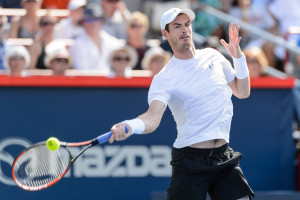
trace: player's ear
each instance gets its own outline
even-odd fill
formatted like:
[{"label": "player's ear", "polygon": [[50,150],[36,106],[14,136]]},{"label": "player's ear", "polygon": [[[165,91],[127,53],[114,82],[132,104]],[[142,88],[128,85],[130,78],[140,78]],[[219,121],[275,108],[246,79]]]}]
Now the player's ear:
[{"label": "player's ear", "polygon": [[165,30],[161,30],[161,32],[164,38],[167,40],[168,36],[167,31]]}]

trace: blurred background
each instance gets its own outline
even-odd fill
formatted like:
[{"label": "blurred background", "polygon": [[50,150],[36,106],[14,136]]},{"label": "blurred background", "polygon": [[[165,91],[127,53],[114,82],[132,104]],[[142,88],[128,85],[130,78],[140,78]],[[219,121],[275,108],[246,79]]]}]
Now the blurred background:
[{"label": "blurred background", "polygon": [[242,39],[241,47],[246,57],[251,79],[251,97],[242,101],[233,97],[234,111],[231,133],[231,147],[243,154],[241,165],[249,184],[256,193],[256,199],[300,199],[300,88],[299,84],[300,72],[300,2],[293,0],[186,0],[177,1],[142,0],[0,0],[0,106],[0,189],[3,199],[61,199],[65,198],[134,199],[157,200],[166,199],[166,190],[170,181],[171,171],[170,163],[172,145],[177,134],[174,120],[169,110],[165,114],[161,124],[155,133],[144,136],[133,136],[128,140],[112,144],[106,144],[87,151],[83,157],[77,160],[67,177],[52,187],[40,192],[24,192],[14,184],[11,175],[11,165],[14,159],[24,148],[53,136],[63,141],[74,142],[88,140],[108,131],[114,123],[135,117],[147,109],[147,93],[153,76],[159,72],[173,55],[168,42],[162,40],[159,23],[162,13],[172,7],[189,8],[195,12],[196,18],[193,22],[193,40],[197,49],[209,47],[217,49],[232,63],[231,58],[220,43],[220,39],[228,40],[228,27],[231,22],[238,22]]}]

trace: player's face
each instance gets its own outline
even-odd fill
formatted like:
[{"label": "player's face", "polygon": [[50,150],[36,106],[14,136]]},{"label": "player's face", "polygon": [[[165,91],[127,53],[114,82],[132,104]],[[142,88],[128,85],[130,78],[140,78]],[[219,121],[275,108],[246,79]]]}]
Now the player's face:
[{"label": "player's face", "polygon": [[169,24],[168,40],[169,40],[171,46],[172,46],[177,49],[190,49],[190,48],[192,44],[192,29],[191,22],[188,16],[184,14],[180,14],[182,15],[178,15],[173,22]]}]

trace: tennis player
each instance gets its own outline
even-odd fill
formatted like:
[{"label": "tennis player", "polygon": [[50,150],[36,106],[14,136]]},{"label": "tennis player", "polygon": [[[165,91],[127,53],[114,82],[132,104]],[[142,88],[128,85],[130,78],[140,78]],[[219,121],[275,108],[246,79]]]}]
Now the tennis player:
[{"label": "tennis player", "polygon": [[[250,87],[249,74],[245,58],[240,48],[239,26],[235,23],[229,25],[229,44],[221,39],[221,43],[233,58],[234,67],[216,50],[209,48],[196,50],[193,44],[191,21],[195,19],[195,13],[188,9],[171,8],[162,15],[160,23],[162,35],[169,43],[174,53],[173,57],[160,73],[154,77],[148,93],[149,109],[143,114],[134,119],[124,121],[115,125],[111,128],[112,134],[110,142],[127,139],[131,134],[144,134],[154,132],[159,125],[164,112],[168,104],[176,122],[178,133],[172,149],[172,176],[170,185],[167,191],[167,200],[205,200],[208,192],[212,200],[236,200],[241,199],[246,200],[251,199],[254,195],[245,178],[239,165],[241,154],[232,150],[229,146],[229,134],[233,113],[232,94],[239,98],[247,98],[250,94]],[[125,133],[125,125],[129,128],[129,133]]]}]

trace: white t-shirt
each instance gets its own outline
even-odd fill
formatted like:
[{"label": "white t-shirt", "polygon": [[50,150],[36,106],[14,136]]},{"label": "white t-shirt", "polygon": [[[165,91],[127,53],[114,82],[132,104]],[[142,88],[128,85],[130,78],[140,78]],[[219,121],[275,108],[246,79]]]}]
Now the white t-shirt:
[{"label": "white t-shirt", "polygon": [[74,26],[73,22],[72,24],[72,19],[69,17],[62,19],[61,20],[57,25],[56,23],[54,34],[54,38],[63,39],[74,39],[78,36],[82,34],[84,31],[83,27],[81,26]]},{"label": "white t-shirt", "polygon": [[75,40],[75,44],[70,48],[70,52],[73,60],[73,65],[74,69],[87,70],[98,70],[104,73],[110,73],[110,68],[109,57],[111,52],[123,45],[125,41],[115,38],[104,31],[101,30],[99,34],[101,38],[101,45],[100,43],[101,51],[97,46],[90,36],[85,32],[81,35]]},{"label": "white t-shirt", "polygon": [[235,72],[228,60],[216,50],[209,48],[197,50],[194,58],[183,60],[177,59],[174,55],[164,69],[154,77],[149,90],[148,97],[149,106],[153,100],[158,100],[169,106],[177,125],[177,129],[178,133],[177,138],[173,146],[176,148],[182,148],[200,142],[215,139],[223,139],[229,143],[229,136],[231,121],[233,114],[233,108],[231,98],[233,90],[226,84],[235,78]]}]

